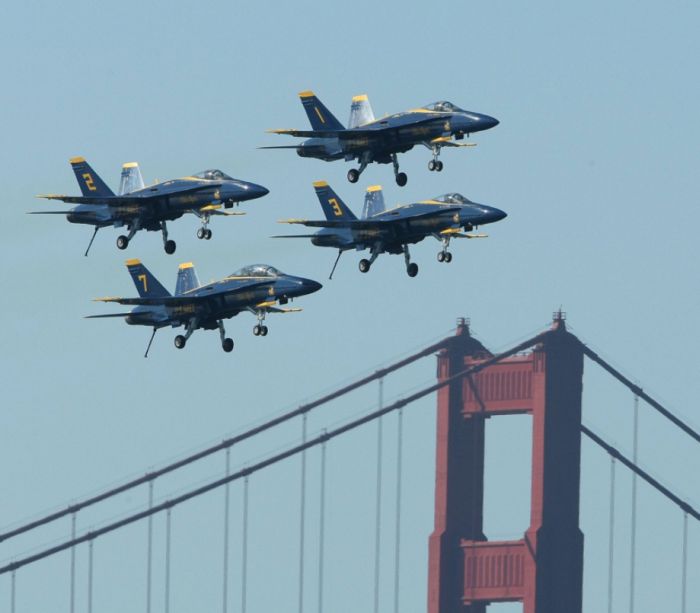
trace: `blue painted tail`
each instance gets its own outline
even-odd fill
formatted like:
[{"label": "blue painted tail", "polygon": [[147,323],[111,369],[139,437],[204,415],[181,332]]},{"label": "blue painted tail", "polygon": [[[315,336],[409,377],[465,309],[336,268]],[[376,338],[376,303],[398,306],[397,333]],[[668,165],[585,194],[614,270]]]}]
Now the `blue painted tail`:
[{"label": "blue painted tail", "polygon": [[299,94],[300,98],[308,117],[313,130],[345,130],[345,128],[338,120],[316,96],[312,91],[304,91]]},{"label": "blue painted tail", "polygon": [[82,192],[83,196],[112,196],[116,195],[112,191],[89,165],[83,157],[75,157],[70,159],[70,163],[73,169]]},{"label": "blue painted tail", "polygon": [[156,298],[163,297],[167,297],[171,295],[142,263],[137,259],[131,259],[126,261],[126,265],[137,289],[140,297]]},{"label": "blue painted tail", "polygon": [[328,220],[356,220],[357,218],[334,191],[330,187],[326,181],[318,181],[313,184],[318,198],[325,215]]},{"label": "blue painted tail", "polygon": [[191,262],[180,264],[179,268],[175,292],[176,297],[194,289],[200,285],[194,266]]}]

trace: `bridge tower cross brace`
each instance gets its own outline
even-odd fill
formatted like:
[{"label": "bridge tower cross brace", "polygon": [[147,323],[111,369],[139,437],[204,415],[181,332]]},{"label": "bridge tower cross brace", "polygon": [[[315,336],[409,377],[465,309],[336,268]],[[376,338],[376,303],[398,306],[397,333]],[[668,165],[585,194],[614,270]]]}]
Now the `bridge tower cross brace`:
[{"label": "bridge tower cross brace", "polygon": [[[435,508],[435,525],[429,541],[428,613],[485,613],[488,604],[494,602],[522,602],[524,613],[582,613],[583,535],[579,527],[581,412],[583,354],[579,340],[567,331],[563,315],[557,313],[551,329],[530,353],[507,358],[471,376],[459,379],[438,391]],[[527,413],[532,416],[531,524],[521,539],[510,541],[488,541],[483,532],[485,420],[492,417]],[[484,346],[470,335],[468,323],[460,320],[456,334],[438,356],[438,380],[444,380],[492,356]]]}]

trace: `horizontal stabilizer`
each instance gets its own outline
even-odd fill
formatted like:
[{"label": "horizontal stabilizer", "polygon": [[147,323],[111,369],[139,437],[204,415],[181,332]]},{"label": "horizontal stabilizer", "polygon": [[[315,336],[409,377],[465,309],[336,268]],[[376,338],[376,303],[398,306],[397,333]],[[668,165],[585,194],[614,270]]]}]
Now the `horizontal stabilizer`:
[{"label": "horizontal stabilizer", "polygon": [[107,318],[126,317],[130,315],[132,313],[113,313],[115,314],[110,314],[94,315],[84,316],[84,318]]},{"label": "horizontal stabilizer", "polygon": [[32,211],[25,213],[28,214],[51,214],[55,215],[59,214],[64,215],[74,213],[76,212],[72,211],[68,210],[69,211]]},{"label": "horizontal stabilizer", "polygon": [[276,235],[269,237],[272,238],[312,238],[316,236],[315,234],[304,234],[302,235]]},{"label": "horizontal stabilizer", "polygon": [[258,149],[297,149],[299,145],[289,145],[285,146],[260,146],[256,148]]}]

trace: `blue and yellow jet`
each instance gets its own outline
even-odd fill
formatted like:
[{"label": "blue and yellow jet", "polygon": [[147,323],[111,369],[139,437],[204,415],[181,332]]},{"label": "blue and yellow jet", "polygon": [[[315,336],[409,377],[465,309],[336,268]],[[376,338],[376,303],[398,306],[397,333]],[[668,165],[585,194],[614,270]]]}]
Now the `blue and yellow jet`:
[{"label": "blue and yellow jet", "polygon": [[342,252],[349,250],[370,250],[370,259],[360,259],[359,270],[365,274],[381,253],[404,254],[407,273],[411,278],[418,274],[418,266],[410,261],[409,246],[431,236],[442,242],[443,247],[437,256],[438,261],[450,263],[453,255],[448,251],[451,238],[482,238],[487,235],[467,233],[482,225],[496,222],[508,216],[505,212],[497,208],[472,202],[458,193],[450,193],[427,200],[385,209],[381,186],[368,187],[362,218],[358,219],[324,180],[313,184],[325,216],[325,220],[288,219],[279,222],[322,228],[314,234],[277,236],[273,238],[310,238],[313,245],[338,249],[338,254],[331,273],[331,278]]},{"label": "blue and yellow jet", "polygon": [[268,149],[295,149],[300,157],[311,157],[327,161],[343,159],[347,161],[358,160],[360,168],[348,170],[347,177],[351,183],[356,183],[369,162],[393,163],[396,182],[400,187],[407,183],[407,175],[399,170],[397,155],[412,149],[415,144],[423,144],[432,151],[433,156],[428,165],[430,171],[442,171],[443,163],[439,158],[442,147],[460,147],[471,145],[457,142],[473,133],[489,129],[498,125],[499,121],[491,116],[464,110],[447,101],[440,101],[418,108],[376,119],[366,95],[355,96],[352,101],[349,125],[346,129],[315,95],[312,91],[303,91],[299,95],[311,125],[312,130],[282,129],[269,130],[273,133],[308,138],[299,145],[271,147],[261,147]]},{"label": "blue and yellow jet", "polygon": [[119,249],[125,249],[137,231],[162,231],[165,252],[172,255],[177,247],[173,240],[169,240],[166,222],[180,218],[186,213],[191,213],[201,218],[202,224],[196,233],[199,239],[210,239],[212,235],[208,225],[212,215],[241,215],[245,213],[225,211],[235,204],[264,196],[269,192],[266,188],[256,184],[235,179],[216,169],[207,170],[190,176],[158,183],[145,188],[136,163],[125,164],[122,171],[122,186],[117,196],[82,157],[74,157],[70,162],[82,192],[82,196],[42,195],[38,197],[79,205],[69,211],[40,211],[33,214],[64,214],[70,223],[93,225],[95,229],[85,254],[87,255],[97,232],[101,228],[110,226],[127,228],[128,234],[119,236],[116,242]]},{"label": "blue and yellow jet", "polygon": [[88,316],[88,318],[100,318],[119,317],[124,318],[127,324],[150,326],[154,329],[145,353],[146,358],[156,332],[160,328],[185,326],[185,334],[175,336],[174,345],[181,350],[196,329],[219,329],[223,351],[231,352],[234,345],[233,339],[226,338],[223,321],[247,310],[255,315],[258,321],[252,330],[255,336],[266,336],[269,330],[264,323],[267,313],[279,313],[298,312],[300,308],[279,308],[277,304],[284,305],[293,299],[319,290],[323,285],[313,280],[285,274],[272,266],[260,264],[246,266],[221,280],[201,285],[192,263],[182,263],[179,268],[175,294],[171,295],[138,259],[126,260],[126,265],[139,293],[139,298],[108,297],[95,299],[96,301],[136,306],[131,312]]}]

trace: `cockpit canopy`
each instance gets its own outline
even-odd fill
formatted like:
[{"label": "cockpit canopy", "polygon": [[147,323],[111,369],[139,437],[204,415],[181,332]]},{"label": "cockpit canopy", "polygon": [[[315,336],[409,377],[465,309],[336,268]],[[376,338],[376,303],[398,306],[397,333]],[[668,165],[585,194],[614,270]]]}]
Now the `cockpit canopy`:
[{"label": "cockpit canopy", "polygon": [[234,277],[238,276],[242,276],[249,277],[247,276],[262,277],[276,277],[282,274],[279,270],[271,266],[263,264],[254,264],[243,267],[230,275]]},{"label": "cockpit canopy", "polygon": [[232,180],[232,177],[228,175],[220,170],[216,169],[208,169],[193,175],[194,177],[206,180]]},{"label": "cockpit canopy", "polygon": [[466,112],[466,111],[448,101],[439,101],[432,103],[422,107],[427,110],[439,112]]},{"label": "cockpit canopy", "polygon": [[438,197],[434,199],[437,201],[444,202],[447,204],[473,204],[472,202],[460,194],[458,193],[448,193]]}]

